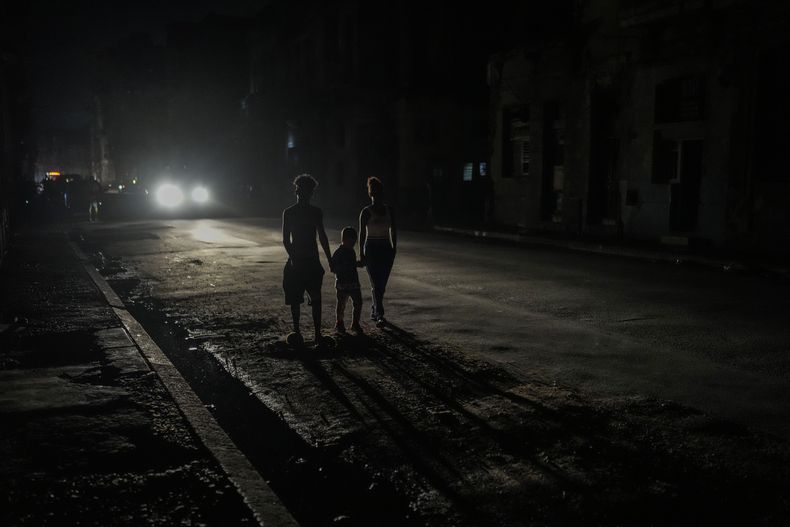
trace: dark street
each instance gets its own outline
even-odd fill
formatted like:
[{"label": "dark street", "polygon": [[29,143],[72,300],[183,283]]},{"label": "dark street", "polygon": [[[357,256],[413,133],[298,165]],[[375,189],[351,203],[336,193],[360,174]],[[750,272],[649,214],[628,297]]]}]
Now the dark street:
[{"label": "dark street", "polygon": [[491,0],[486,3],[378,0],[112,0],[0,2],[0,527],[74,526],[311,527],[790,526],[790,68],[790,3],[785,0]]},{"label": "dark street", "polygon": [[[510,502],[533,485],[548,501],[572,494],[573,507],[546,504],[542,512],[531,511],[535,521],[581,520],[585,514],[602,514],[608,499],[594,495],[601,484],[624,502],[618,521],[631,521],[647,499],[656,510],[668,504],[683,510],[690,489],[712,474],[665,473],[659,462],[680,465],[700,447],[718,457],[738,442],[740,462],[727,458],[714,462],[715,470],[730,471],[739,463],[759,463],[758,445],[772,434],[788,438],[787,355],[790,333],[786,323],[788,283],[743,272],[596,255],[544,248],[507,246],[438,234],[404,232],[389,292],[390,329],[366,323],[367,337],[340,337],[334,351],[308,350],[302,356],[282,347],[282,335],[288,332],[288,314],[280,300],[281,267],[285,257],[277,220],[239,219],[235,220],[166,220],[79,227],[74,233],[86,253],[97,255],[103,272],[131,310],[187,374],[206,404],[222,406],[220,388],[232,376],[281,421],[277,426],[294,432],[326,463],[349,462],[374,482],[382,480],[410,503],[418,517],[440,525],[486,518],[483,523],[515,525],[534,505],[535,495],[520,504]],[[331,281],[324,281],[324,310],[332,313]],[[224,418],[233,421],[248,419],[227,402]],[[645,471],[620,473],[636,457]],[[647,490],[657,477],[673,490]],[[293,471],[263,461],[264,470]],[[639,451],[647,446],[660,452],[656,458]],[[542,469],[544,455],[553,472],[539,475]],[[338,239],[339,229],[329,229],[330,239]],[[621,495],[632,484],[641,490]]]},{"label": "dark street", "polygon": [[[484,360],[519,375],[608,395],[638,393],[668,399],[790,438],[790,405],[788,385],[790,334],[786,314],[790,308],[790,286],[784,281],[706,267],[677,265],[540,248],[507,247],[436,234],[406,232],[389,293],[392,323],[431,345],[456,348],[470,358]],[[267,386],[270,364],[260,364],[262,349],[274,344],[287,330],[287,311],[281,303],[281,266],[285,260],[278,220],[185,220],[138,222],[82,228],[78,231],[89,252],[102,251],[110,280],[125,292],[125,299],[142,307],[157,305],[153,317],[176,325],[224,363],[233,363],[251,388]],[[332,280],[324,280],[324,310],[330,322],[334,300]],[[364,319],[370,308],[369,295],[365,295]],[[330,239],[339,239],[339,229],[330,229]],[[290,411],[280,402],[275,410]],[[367,320],[371,332],[378,333]]]}]

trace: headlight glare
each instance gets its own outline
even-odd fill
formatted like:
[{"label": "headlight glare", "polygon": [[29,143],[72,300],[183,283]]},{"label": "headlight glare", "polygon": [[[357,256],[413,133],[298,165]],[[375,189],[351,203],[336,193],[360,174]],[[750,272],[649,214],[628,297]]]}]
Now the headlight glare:
[{"label": "headlight glare", "polygon": [[200,186],[193,189],[191,196],[192,200],[197,203],[204,203],[208,201],[209,197],[209,191],[204,187]]},{"label": "headlight glare", "polygon": [[156,192],[156,198],[158,203],[164,207],[173,208],[177,207],[183,202],[184,196],[182,191],[178,186],[168,183],[160,186]]}]

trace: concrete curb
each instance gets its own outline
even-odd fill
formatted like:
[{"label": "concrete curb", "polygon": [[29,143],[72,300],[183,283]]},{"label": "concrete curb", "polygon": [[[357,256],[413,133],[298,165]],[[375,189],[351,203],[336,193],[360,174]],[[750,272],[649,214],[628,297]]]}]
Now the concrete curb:
[{"label": "concrete curb", "polygon": [[112,308],[142,356],[160,378],[182,413],[201,441],[216,459],[244,500],[261,526],[297,526],[298,524],[266,482],[217,422],[177,369],[133,316],[126,309],[121,300],[104,278],[100,275],[80,248],[69,239],[69,245],[98,289]]}]

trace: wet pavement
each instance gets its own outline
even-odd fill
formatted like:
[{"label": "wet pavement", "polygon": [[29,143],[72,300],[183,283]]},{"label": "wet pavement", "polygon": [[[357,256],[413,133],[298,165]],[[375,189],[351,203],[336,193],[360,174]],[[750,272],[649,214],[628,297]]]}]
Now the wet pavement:
[{"label": "wet pavement", "polygon": [[0,491],[3,497],[0,513],[1,525],[258,525],[256,520],[218,465],[195,438],[180,411],[139,352],[74,255],[61,229],[43,229],[16,234],[0,274]]},{"label": "wet pavement", "polygon": [[[208,405],[214,407],[218,420],[303,524],[541,525],[546,524],[711,524],[733,521],[781,524],[788,520],[788,370],[787,285],[749,274],[547,250],[526,249],[418,233],[404,233],[388,295],[389,328],[368,328],[368,336],[339,338],[333,349],[296,352],[282,345],[289,317],[281,298],[282,247],[276,220],[237,220],[167,220],[79,227],[72,233],[134,314]],[[334,295],[327,277],[324,298],[325,322],[328,328]]]}]

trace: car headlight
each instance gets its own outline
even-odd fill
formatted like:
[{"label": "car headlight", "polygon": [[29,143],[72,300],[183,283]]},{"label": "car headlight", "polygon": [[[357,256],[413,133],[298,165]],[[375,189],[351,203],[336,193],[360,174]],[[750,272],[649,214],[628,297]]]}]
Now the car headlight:
[{"label": "car headlight", "polygon": [[197,203],[204,203],[208,201],[209,197],[209,191],[204,187],[200,186],[193,189],[191,196],[192,200]]},{"label": "car headlight", "polygon": [[173,208],[178,206],[183,202],[184,196],[182,191],[177,185],[167,183],[169,184],[164,184],[159,187],[156,192],[156,198],[158,203],[164,207]]}]

